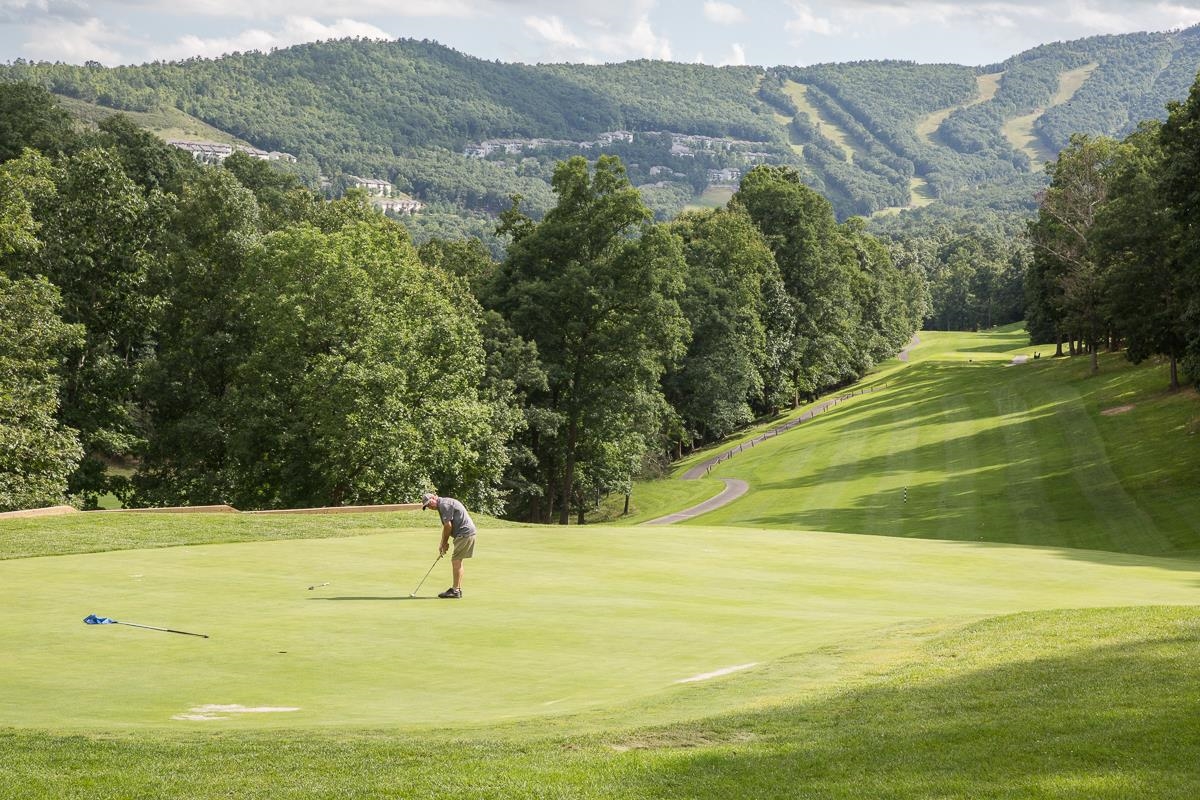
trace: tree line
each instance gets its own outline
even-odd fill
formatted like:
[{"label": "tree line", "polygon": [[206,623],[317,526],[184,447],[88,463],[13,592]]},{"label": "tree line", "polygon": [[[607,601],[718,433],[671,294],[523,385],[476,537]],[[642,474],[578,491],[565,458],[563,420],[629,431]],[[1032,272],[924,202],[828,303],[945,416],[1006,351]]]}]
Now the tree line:
[{"label": "tree line", "polygon": [[1096,371],[1100,349],[1124,347],[1127,357],[1136,363],[1155,356],[1169,361],[1171,388],[1180,386],[1180,368],[1189,381],[1200,382],[1200,234],[1196,230],[1200,201],[1200,77],[1185,101],[1168,103],[1166,121],[1148,120],[1123,139],[1075,134],[1055,162],[1046,166],[1050,184],[1039,198],[1038,217],[1028,225],[1034,255],[1027,275],[1029,332],[1034,343],[1053,343],[1059,352],[1090,353]]},{"label": "tree line", "polygon": [[552,169],[552,207],[535,217],[516,195],[496,225],[501,254],[477,238],[428,237],[418,247],[405,226],[378,213],[360,193],[328,201],[267,163],[236,153],[221,166],[201,166],[117,114],[92,129],[78,129],[44,88],[28,84],[0,84],[0,508],[33,507],[68,500],[86,507],[110,491],[130,506],[225,503],[248,509],[403,502],[432,487],[488,512],[525,520],[566,522],[674,456],[855,378],[902,347],[927,314],[925,278],[917,265],[898,265],[858,219],[839,224],[830,205],[787,167],[758,167],[746,175],[729,206],[657,222],[615,156],[566,159]]},{"label": "tree line", "polygon": [[1022,321],[1026,314],[1025,278],[1031,259],[1031,246],[1026,233],[1028,218],[1023,214],[990,212],[986,210],[961,211],[948,207],[930,206],[914,212],[872,220],[871,229],[890,249],[894,263],[918,270],[923,274],[929,291],[928,312],[922,327],[929,330],[978,330]]}]

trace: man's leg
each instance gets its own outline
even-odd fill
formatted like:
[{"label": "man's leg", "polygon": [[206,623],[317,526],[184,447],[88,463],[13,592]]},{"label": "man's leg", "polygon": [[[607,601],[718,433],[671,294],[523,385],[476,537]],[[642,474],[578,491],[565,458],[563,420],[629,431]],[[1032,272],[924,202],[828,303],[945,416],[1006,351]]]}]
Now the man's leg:
[{"label": "man's leg", "polygon": [[453,588],[461,589],[463,572],[463,559],[458,559],[456,560],[452,559],[452,566]]}]

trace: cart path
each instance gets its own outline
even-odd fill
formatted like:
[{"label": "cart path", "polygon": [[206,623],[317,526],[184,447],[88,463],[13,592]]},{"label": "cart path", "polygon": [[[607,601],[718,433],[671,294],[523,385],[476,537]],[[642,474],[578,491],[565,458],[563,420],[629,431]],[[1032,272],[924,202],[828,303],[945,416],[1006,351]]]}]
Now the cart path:
[{"label": "cart path", "polygon": [[686,520],[700,515],[731,502],[746,493],[750,487],[747,482],[739,479],[727,478],[724,481],[726,487],[724,491],[702,503],[685,510],[642,523],[646,525],[666,525]]}]

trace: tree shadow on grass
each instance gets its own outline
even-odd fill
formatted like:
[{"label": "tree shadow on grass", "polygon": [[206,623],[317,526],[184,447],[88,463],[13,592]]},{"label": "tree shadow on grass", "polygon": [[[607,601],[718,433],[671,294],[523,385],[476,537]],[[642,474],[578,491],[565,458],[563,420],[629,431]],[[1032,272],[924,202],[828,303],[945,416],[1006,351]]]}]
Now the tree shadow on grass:
[{"label": "tree shadow on grass", "polygon": [[[733,504],[721,519],[730,524],[1016,544],[1194,558],[1200,547],[1200,500],[1182,487],[1187,481],[1177,461],[1153,456],[1163,446],[1159,436],[1120,439],[1120,462],[1113,462],[1108,451],[1114,442],[1093,438],[1104,430],[1082,402],[1059,404],[1058,399],[1072,396],[1070,389],[1033,376],[1013,380],[987,368],[964,375],[962,364],[920,363],[897,384],[905,399],[901,404],[893,393],[864,397],[809,424],[838,426],[831,430],[851,453],[857,438],[893,437],[894,446],[857,459],[835,458],[830,463],[784,472],[759,471],[760,480],[750,482],[756,492],[776,492],[789,503],[757,500]],[[863,476],[875,476],[891,488],[827,503],[826,487],[835,493]],[[916,437],[905,432],[932,425],[956,425],[955,435]],[[808,435],[798,431],[773,447],[804,451]],[[1134,482],[1118,473],[1122,464],[1142,464]],[[736,459],[720,472],[721,476],[739,476]],[[1168,505],[1160,500],[1174,486],[1181,487]]]},{"label": "tree shadow on grass", "polygon": [[956,352],[965,353],[1006,353],[1016,349],[1027,348],[1031,351],[1029,354],[1032,359],[1032,352],[1037,348],[1028,344],[1028,339],[1021,341],[1006,340],[994,345],[984,345],[973,347],[968,347],[958,348]]},{"label": "tree shadow on grass", "polygon": [[[958,363],[925,362],[915,366],[890,383],[887,391],[858,396],[815,416],[811,422],[823,421],[827,415],[836,412],[841,416],[852,414],[854,427],[865,430],[880,426],[906,425],[914,427],[927,422],[948,421],[947,417],[970,412],[966,406],[956,407],[959,402],[971,395],[987,395],[997,387],[1012,380],[1006,375],[1002,375],[993,367],[1006,366],[1007,362],[978,363],[973,365]],[[955,398],[953,405],[947,406],[946,398]],[[963,370],[971,370],[965,379]]]},{"label": "tree shadow on grass", "polygon": [[[1193,667],[1200,654],[1200,629],[1186,611],[1168,610],[1160,621],[1151,613],[1112,609],[1051,619],[1035,645],[1074,635],[1102,637],[1107,614],[1127,617],[1122,630],[1130,631],[1148,620],[1156,623],[1146,637],[1029,659],[1008,642],[1025,643],[1023,629],[999,626],[992,642],[959,641],[962,651],[949,646],[934,651],[921,669],[891,676],[884,685],[841,694],[828,701],[723,719],[698,739],[725,744],[688,751],[677,746],[653,749],[654,735],[642,736],[643,760],[640,784],[631,797],[734,798],[1066,798],[1111,800],[1139,797],[1192,799],[1200,793],[1200,735],[1195,698],[1200,696],[1200,672]],[[974,669],[972,644],[997,650],[1008,663]]]}]

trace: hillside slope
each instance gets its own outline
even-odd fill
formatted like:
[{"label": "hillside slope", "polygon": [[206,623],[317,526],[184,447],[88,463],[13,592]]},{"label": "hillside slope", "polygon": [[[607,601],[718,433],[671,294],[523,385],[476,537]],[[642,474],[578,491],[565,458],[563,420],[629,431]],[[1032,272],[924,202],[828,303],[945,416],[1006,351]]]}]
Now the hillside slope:
[{"label": "hillside slope", "polygon": [[[887,61],[793,67],[725,67],[645,61],[603,65],[526,65],[484,61],[428,41],[346,40],[302,45],[268,53],[238,53],[221,58],[114,68],[19,62],[0,66],[0,80],[34,80],[65,96],[111,108],[141,112],[175,108],[255,147],[292,152],[326,174],[351,173],[385,177],[427,202],[445,202],[494,213],[501,197],[524,189],[522,182],[547,180],[552,162],[606,131],[629,130],[638,138],[603,146],[627,160],[636,183],[672,184],[695,196],[713,179],[708,169],[743,168],[762,161],[792,164],[833,201],[841,217],[910,205],[914,186],[925,198],[960,206],[1028,211],[1044,157],[1053,157],[1074,132],[1122,136],[1149,116],[1163,117],[1166,102],[1184,97],[1200,66],[1200,26],[1182,31],[1111,36],[1044,45],[992,66],[926,65]],[[728,147],[706,144],[685,154],[651,131],[738,140],[759,153],[752,160],[730,158]],[[528,146],[487,156],[496,170],[485,174],[467,164],[464,148],[496,137],[525,140]],[[1067,102],[1054,96],[1072,75],[1078,77]],[[463,181],[487,184],[464,199]],[[979,77],[986,76],[995,92],[982,97]],[[687,204],[686,196],[663,208],[664,215]],[[1016,148],[1010,140],[1014,125],[1025,134]],[[833,142],[825,133],[831,129],[847,141]],[[808,108],[798,107],[796,86]],[[845,146],[860,152],[849,159]]]}]

